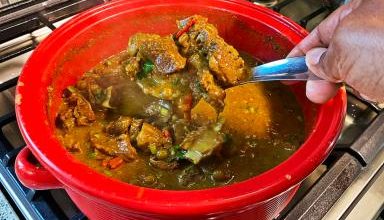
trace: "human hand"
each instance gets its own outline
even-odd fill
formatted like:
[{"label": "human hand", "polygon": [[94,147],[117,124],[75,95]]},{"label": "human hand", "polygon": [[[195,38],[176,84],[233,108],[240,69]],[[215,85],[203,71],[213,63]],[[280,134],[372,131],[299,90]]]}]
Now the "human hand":
[{"label": "human hand", "polygon": [[329,16],[321,23],[304,39],[292,50],[288,56],[292,57],[306,55],[306,61],[310,72],[326,80],[311,80],[307,81],[306,90],[307,97],[312,101],[316,103],[324,103],[333,97],[343,82],[347,84],[357,91],[364,98],[373,101],[384,102],[384,1],[380,0],[355,0],[340,7]]}]

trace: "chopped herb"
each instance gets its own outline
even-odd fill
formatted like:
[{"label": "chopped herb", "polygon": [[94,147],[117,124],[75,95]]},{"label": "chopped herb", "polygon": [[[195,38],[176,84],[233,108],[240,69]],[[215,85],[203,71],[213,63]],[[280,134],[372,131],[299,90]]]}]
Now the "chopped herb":
[{"label": "chopped herb", "polygon": [[137,78],[140,80],[146,77],[147,76],[143,71],[140,71],[139,73],[138,71]]},{"label": "chopped herb", "polygon": [[152,72],[154,68],[154,63],[153,65],[152,61],[148,60],[146,61],[145,61],[142,67],[142,69],[137,75],[138,79],[140,80],[146,77],[147,77],[148,73]]},{"label": "chopped herb", "polygon": [[110,176],[114,175],[111,173],[113,172],[107,171],[109,170],[105,170],[103,171],[105,175]]},{"label": "chopped herb", "polygon": [[76,93],[79,91],[73,86],[69,86],[68,85],[67,90],[72,93]]},{"label": "chopped herb", "polygon": [[171,150],[171,154],[174,159],[179,160],[185,159],[185,155],[187,151],[181,148],[180,145],[175,145],[173,146],[172,146]]},{"label": "chopped herb", "polygon": [[180,85],[181,83],[181,79],[179,78],[174,78],[172,81],[172,85],[176,87]]},{"label": "chopped herb", "polygon": [[143,71],[146,73],[148,73],[152,71],[154,67],[154,64],[149,60],[148,60],[144,63],[143,67]]},{"label": "chopped herb", "polygon": [[181,149],[177,151],[176,152],[175,157],[177,160],[181,160],[187,158],[185,156],[187,151],[186,151],[182,149]]},{"label": "chopped herb", "polygon": [[89,151],[87,155],[89,159],[95,159],[96,157],[96,152],[94,151]]}]

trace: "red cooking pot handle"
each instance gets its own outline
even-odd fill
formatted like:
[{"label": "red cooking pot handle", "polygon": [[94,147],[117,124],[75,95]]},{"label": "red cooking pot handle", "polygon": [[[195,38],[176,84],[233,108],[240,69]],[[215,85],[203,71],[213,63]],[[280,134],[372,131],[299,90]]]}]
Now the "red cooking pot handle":
[{"label": "red cooking pot handle", "polygon": [[22,184],[29,188],[37,190],[43,190],[50,189],[63,188],[63,186],[50,172],[40,165],[32,162],[31,160],[36,160],[31,152],[28,147],[24,147],[19,153],[16,158],[15,165],[15,172]]}]

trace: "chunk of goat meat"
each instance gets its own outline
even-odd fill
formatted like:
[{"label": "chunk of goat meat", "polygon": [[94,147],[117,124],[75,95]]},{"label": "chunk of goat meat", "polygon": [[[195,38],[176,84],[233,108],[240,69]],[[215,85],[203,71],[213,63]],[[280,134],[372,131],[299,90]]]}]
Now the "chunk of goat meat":
[{"label": "chunk of goat meat", "polygon": [[132,36],[129,40],[128,52],[131,56],[135,56],[145,59],[151,60],[154,64],[158,72],[168,74],[180,70],[184,68],[186,63],[186,59],[179,54],[178,49],[172,37],[173,36],[168,36],[162,37],[158,35],[154,34],[149,34],[139,33]]}]

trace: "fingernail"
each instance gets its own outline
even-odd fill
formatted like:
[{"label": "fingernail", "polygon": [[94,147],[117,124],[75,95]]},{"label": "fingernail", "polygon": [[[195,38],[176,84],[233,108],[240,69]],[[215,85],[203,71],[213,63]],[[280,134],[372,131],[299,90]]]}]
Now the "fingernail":
[{"label": "fingernail", "polygon": [[327,50],[326,48],[316,48],[309,50],[306,54],[306,62],[308,66],[315,65],[319,64],[320,60]]}]

